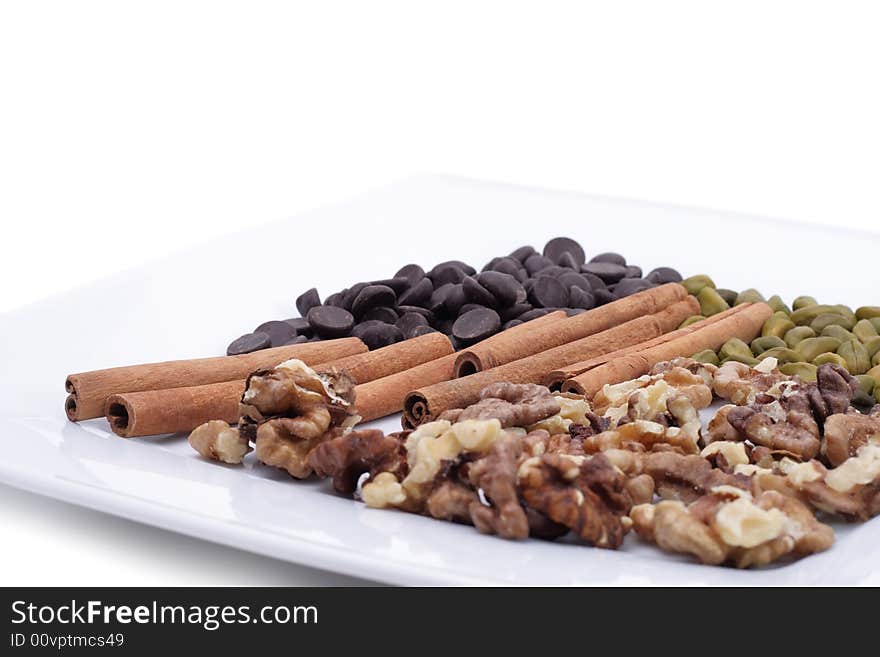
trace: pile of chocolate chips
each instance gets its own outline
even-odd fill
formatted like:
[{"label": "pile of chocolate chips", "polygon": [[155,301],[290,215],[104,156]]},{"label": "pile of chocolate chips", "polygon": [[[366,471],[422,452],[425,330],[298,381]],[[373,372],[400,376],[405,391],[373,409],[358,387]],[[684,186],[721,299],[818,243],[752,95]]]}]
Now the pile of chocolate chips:
[{"label": "pile of chocolate chips", "polygon": [[266,322],[231,343],[226,351],[230,355],[245,353],[269,347],[350,336],[360,337],[371,350],[434,331],[446,333],[457,348],[463,348],[504,330],[558,309],[564,310],[570,316],[660,284],[681,281],[682,277],[676,270],[665,267],[657,268],[645,276],[638,266],[629,265],[621,254],[604,252],[587,262],[583,248],[571,238],[559,237],[549,241],[540,254],[531,245],[518,248],[509,255],[494,258],[478,273],[472,266],[460,261],[443,262],[426,271],[417,264],[405,265],[390,279],[357,283],[346,289],[330,295],[322,302],[316,289],[312,288],[298,297],[295,303],[301,317]]}]

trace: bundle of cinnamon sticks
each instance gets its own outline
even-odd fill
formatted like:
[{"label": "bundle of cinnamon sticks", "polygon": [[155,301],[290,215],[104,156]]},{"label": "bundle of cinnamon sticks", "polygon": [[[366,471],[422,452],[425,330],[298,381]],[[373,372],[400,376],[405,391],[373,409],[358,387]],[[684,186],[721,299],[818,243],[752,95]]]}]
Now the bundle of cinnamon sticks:
[{"label": "bundle of cinnamon sticks", "polygon": [[677,328],[683,320],[699,312],[699,303],[680,285],[672,283],[641,292],[572,317],[557,311],[495,335],[456,354],[447,336],[434,332],[370,352],[357,337],[269,349],[245,355],[131,366],[70,375],[65,383],[69,394],[65,408],[71,421],[106,416],[113,431],[123,437],[186,432],[211,419],[236,423],[246,377],[255,370],[271,368],[290,358],[298,358],[319,371],[344,370],[356,381],[356,407],[364,422],[403,410],[403,425],[408,428],[430,420],[446,410],[474,404],[484,386],[497,382],[540,383],[590,396],[607,383],[614,383],[641,375],[659,361],[717,347],[732,336],[751,341],[772,311],[764,304],[744,304],[681,330]]}]

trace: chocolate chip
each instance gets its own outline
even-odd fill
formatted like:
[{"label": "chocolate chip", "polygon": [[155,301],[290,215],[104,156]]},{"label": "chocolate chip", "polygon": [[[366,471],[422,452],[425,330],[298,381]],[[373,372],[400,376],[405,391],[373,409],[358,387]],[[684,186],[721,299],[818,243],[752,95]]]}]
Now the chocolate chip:
[{"label": "chocolate chip", "polygon": [[536,308],[519,316],[518,320],[519,319],[524,322],[541,317],[553,311],[550,309],[540,308]]},{"label": "chocolate chip", "polygon": [[681,282],[683,279],[681,275],[677,270],[667,267],[658,267],[650,272],[645,278],[645,279],[658,284],[662,284],[674,282]]},{"label": "chocolate chip", "polygon": [[505,322],[518,317],[524,313],[532,310],[532,306],[529,304],[514,304],[498,311],[501,320]]},{"label": "chocolate chip", "polygon": [[586,312],[586,309],[569,307],[565,308],[560,309],[566,313],[567,317],[570,317]]},{"label": "chocolate chip", "polygon": [[334,293],[327,297],[323,305],[327,306],[340,307],[344,307],[343,304],[344,291],[342,292]]},{"label": "chocolate chip", "polygon": [[595,298],[593,292],[576,286],[571,286],[569,289],[569,305],[574,308],[587,309],[592,309],[595,305]]},{"label": "chocolate chip", "polygon": [[478,308],[459,316],[453,325],[452,332],[455,338],[464,342],[471,343],[487,338],[499,330],[501,322],[498,313],[489,308]]},{"label": "chocolate chip", "polygon": [[566,252],[561,255],[557,261],[557,265],[561,267],[578,271],[582,263],[578,263],[572,254]]},{"label": "chocolate chip", "polygon": [[458,260],[450,260],[439,263],[435,265],[434,269],[447,266],[453,266],[463,271],[466,275],[473,276],[476,272],[475,268],[462,261]]},{"label": "chocolate chip", "polygon": [[604,289],[608,288],[607,287],[606,283],[600,278],[594,274],[588,272],[584,272],[584,268],[588,265],[584,265],[581,269],[582,275],[587,282],[589,283],[592,290]]},{"label": "chocolate chip", "polygon": [[422,278],[399,296],[398,303],[405,305],[421,305],[425,303],[429,300],[434,289],[434,285],[429,278]]},{"label": "chocolate chip", "polygon": [[355,317],[362,317],[365,312],[372,308],[380,306],[393,306],[396,302],[396,294],[390,287],[383,285],[367,285],[359,292],[352,303],[351,310]]},{"label": "chocolate chip", "polygon": [[316,288],[311,288],[299,296],[296,300],[295,304],[297,309],[302,317],[305,317],[310,309],[321,304],[320,297]]},{"label": "chocolate chip", "polygon": [[410,287],[409,280],[403,277],[399,278],[395,278],[379,280],[370,282],[369,285],[373,286],[378,285],[383,285],[392,289],[398,297]]},{"label": "chocolate chip", "polygon": [[511,319],[503,324],[501,327],[502,331],[509,329],[524,323],[521,319]]},{"label": "chocolate chip", "polygon": [[620,254],[612,252],[608,252],[595,255],[589,262],[594,263],[600,262],[616,264],[625,267],[627,263],[625,257]]},{"label": "chocolate chip", "polygon": [[459,283],[468,275],[460,268],[451,264],[435,267],[427,275],[432,281],[436,288],[448,283],[452,284]]},{"label": "chocolate chip", "polygon": [[480,304],[474,303],[466,303],[459,309],[458,314],[459,316],[473,310],[483,308],[484,306]]},{"label": "chocolate chip", "polygon": [[566,272],[559,277],[560,282],[565,286],[569,288],[573,286],[577,287],[583,290],[592,290],[592,286],[585,276],[576,272]]},{"label": "chocolate chip", "polygon": [[543,255],[547,257],[555,263],[558,263],[563,254],[567,253],[571,255],[578,265],[584,264],[585,260],[585,254],[580,244],[571,238],[562,237],[558,237],[548,241],[543,250]]},{"label": "chocolate chip", "polygon": [[288,346],[298,344],[306,343],[310,341],[310,338],[304,335],[297,335],[292,338],[286,342],[281,346]]},{"label": "chocolate chip", "polygon": [[533,276],[543,269],[556,265],[553,261],[542,255],[535,254],[529,257],[524,264],[526,269],[530,276]]},{"label": "chocolate chip", "polygon": [[433,313],[438,314],[444,311],[444,306],[446,298],[450,291],[455,285],[451,283],[446,283],[435,288],[428,303],[428,307]]},{"label": "chocolate chip", "polygon": [[602,289],[597,289],[593,291],[594,298],[597,306],[601,306],[613,300],[614,300],[614,293],[606,288]]},{"label": "chocolate chip", "polygon": [[442,319],[437,319],[433,325],[437,330],[445,334],[450,335],[452,331],[454,320],[450,318],[440,318]]},{"label": "chocolate chip", "polygon": [[249,353],[270,347],[271,341],[268,334],[259,332],[244,334],[230,343],[227,349],[227,355],[237,355]]},{"label": "chocolate chip", "polygon": [[534,284],[529,292],[529,299],[534,306],[546,308],[567,306],[569,300],[568,295],[568,291],[558,279],[548,276],[541,276],[536,279]]},{"label": "chocolate chip", "polygon": [[476,276],[476,281],[492,295],[498,304],[503,307],[516,303],[521,291],[524,292],[521,284],[511,275],[495,271],[487,271]]},{"label": "chocolate chip", "polygon": [[637,292],[655,287],[655,283],[638,278],[627,278],[620,281],[614,288],[613,293],[615,298],[618,299],[628,296]]},{"label": "chocolate chip", "polygon": [[398,305],[397,309],[399,314],[402,316],[409,313],[415,313],[424,317],[429,324],[433,324],[435,317],[434,313],[426,308],[415,306]]},{"label": "chocolate chip", "polygon": [[426,275],[422,267],[416,264],[408,264],[401,268],[394,274],[394,278],[406,278],[409,282],[410,285],[414,285],[426,276]]},{"label": "chocolate chip", "polygon": [[495,259],[497,260],[488,270],[504,273],[517,277],[521,272],[525,273],[522,264],[518,261],[509,257]]},{"label": "chocolate chip", "polygon": [[411,330],[418,326],[428,326],[428,321],[424,316],[417,313],[410,312],[401,315],[394,324],[396,325],[406,337]]},{"label": "chocolate chip", "polygon": [[530,257],[537,254],[537,252],[531,245],[528,245],[517,248],[508,256],[519,261],[523,263]]},{"label": "chocolate chip", "polygon": [[625,278],[630,278],[637,279],[642,278],[643,273],[641,268],[637,266],[633,265],[629,265],[626,269],[626,273]]},{"label": "chocolate chip", "polygon": [[354,300],[363,289],[369,285],[365,282],[359,282],[342,292],[342,307],[351,312]]},{"label": "chocolate chip", "polygon": [[367,346],[371,350],[376,349],[393,344],[403,339],[403,334],[396,326],[379,321],[373,320],[369,320],[361,323],[354,327],[351,332],[352,336],[360,338]]},{"label": "chocolate chip", "polygon": [[361,321],[376,320],[391,324],[395,324],[398,318],[398,313],[393,309],[389,307],[384,307],[380,306],[369,310],[362,316]]},{"label": "chocolate chip", "polygon": [[420,325],[413,327],[408,331],[403,333],[405,339],[409,339],[430,333],[434,333],[438,331],[427,325]]},{"label": "chocolate chip", "polygon": [[308,322],[312,328],[319,336],[327,338],[333,338],[344,337],[350,333],[354,325],[354,319],[351,313],[344,309],[333,306],[324,305],[312,308],[307,315]]},{"label": "chocolate chip", "polygon": [[449,290],[445,298],[443,306],[444,310],[448,315],[453,317],[458,315],[462,306],[468,301],[464,292],[462,284],[454,284]]},{"label": "chocolate chip", "polygon": [[287,323],[300,335],[306,335],[306,337],[310,337],[312,333],[312,330],[306,318],[304,317],[299,317],[295,318],[291,318],[284,320]]},{"label": "chocolate chip", "polygon": [[572,270],[557,265],[553,265],[543,269],[534,277],[545,276],[551,276],[557,278],[561,276],[566,273],[568,273]]},{"label": "chocolate chip", "polygon": [[285,343],[296,335],[296,330],[288,323],[284,321],[272,320],[259,325],[254,331],[254,333],[264,333],[268,335],[272,346],[279,346]]},{"label": "chocolate chip", "polygon": [[582,270],[595,275],[601,279],[607,284],[612,284],[617,282],[624,278],[626,274],[626,267],[622,265],[603,261],[595,261],[587,264]]},{"label": "chocolate chip", "polygon": [[464,295],[468,301],[484,306],[495,307],[497,304],[495,297],[473,277],[468,276],[463,280],[462,284]]}]

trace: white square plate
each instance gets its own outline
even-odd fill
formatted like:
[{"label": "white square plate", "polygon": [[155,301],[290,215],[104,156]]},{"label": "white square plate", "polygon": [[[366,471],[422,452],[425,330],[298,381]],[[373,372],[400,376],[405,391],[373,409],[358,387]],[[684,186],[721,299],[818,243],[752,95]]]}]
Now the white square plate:
[{"label": "white square plate", "polygon": [[[867,272],[880,252],[879,236],[722,213],[436,177],[412,179],[331,208],[214,241],[117,277],[44,301],[3,317],[0,390],[0,480],[28,490],[227,545],[346,574],[398,584],[573,584],[577,585],[674,584],[880,584],[874,551],[880,543],[880,519],[861,525],[835,525],[838,541],[830,551],[785,566],[749,571],[704,566],[669,556],[630,537],[619,552],[541,541],[510,542],[478,534],[471,528],[397,512],[377,511],[333,494],[326,482],[301,483],[251,461],[244,467],[219,466],[197,457],[181,435],[124,440],[110,434],[103,419],[69,424],[63,412],[65,374],[123,364],[222,354],[228,341],[265,320],[295,316],[294,298],[314,284],[324,296],[354,282],[387,277],[408,261],[428,265],[455,257],[478,265],[528,242],[540,248],[548,238],[567,234],[581,241],[589,255],[617,250],[647,270],[659,265],[675,266],[686,275],[709,272],[720,286],[781,294],[788,301],[800,293],[851,306],[880,303]],[[397,417],[376,424],[388,430],[399,426]]]}]

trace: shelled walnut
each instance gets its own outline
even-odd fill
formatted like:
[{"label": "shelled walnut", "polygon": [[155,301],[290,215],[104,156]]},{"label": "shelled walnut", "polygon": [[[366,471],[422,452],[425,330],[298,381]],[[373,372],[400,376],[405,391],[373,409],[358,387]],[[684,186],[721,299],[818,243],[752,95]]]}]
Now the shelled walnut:
[{"label": "shelled walnut", "polygon": [[629,449],[639,451],[673,450],[683,454],[696,454],[700,451],[698,445],[700,426],[699,421],[686,423],[683,427],[668,426],[645,420],[637,420],[582,439],[582,450],[588,454],[600,452],[610,449]]},{"label": "shelled walnut", "polygon": [[847,459],[856,455],[859,449],[869,443],[880,444],[880,416],[864,415],[853,413],[841,413],[829,416],[824,425],[824,436],[822,446],[822,453],[831,466],[839,466]]},{"label": "shelled walnut", "polygon": [[288,360],[273,369],[254,372],[248,377],[242,397],[240,427],[243,435],[254,437],[257,458],[265,464],[283,469],[295,478],[307,478],[313,471],[307,456],[315,446],[350,429],[358,418],[354,413],[355,390],[353,381],[347,374],[334,371],[318,374],[300,360]]},{"label": "shelled walnut", "polygon": [[[780,463],[780,469],[785,475],[784,483],[796,492],[798,497],[818,509],[841,517],[847,520],[866,520],[880,514],[880,444],[868,443],[858,449],[856,455],[848,458],[835,468],[829,469],[816,460],[803,463]],[[773,477],[767,484],[774,484],[777,477]]]},{"label": "shelled walnut", "polygon": [[713,382],[713,389],[716,395],[738,406],[749,404],[756,401],[760,397],[766,394],[776,398],[785,385],[794,384],[792,379],[775,368],[776,364],[775,359],[766,359],[754,369],[748,365],[734,361],[729,361],[724,364],[715,372]]},{"label": "shelled walnut", "polygon": [[193,430],[188,439],[194,450],[204,457],[230,464],[240,464],[247,453],[251,451],[249,443],[240,433],[237,428],[230,426],[226,421],[214,420],[205,423]]},{"label": "shelled walnut", "polygon": [[552,520],[571,529],[577,536],[589,544],[606,548],[617,548],[622,544],[626,531],[624,519],[632,507],[632,498],[626,488],[627,478],[602,454],[591,458],[575,457],[556,454],[546,454],[539,457],[532,457],[522,463],[517,474],[521,493],[528,505],[544,514]]},{"label": "shelled walnut", "polygon": [[631,512],[633,528],[640,537],[668,551],[691,554],[703,563],[715,565],[727,564],[742,568],[765,565],[787,556],[799,557],[828,549],[833,543],[832,528],[817,521],[809,509],[797,500],[773,491],[764,492],[754,497],[747,491],[727,486],[718,486],[688,505],[678,501],[662,501],[655,505],[646,504],[634,507]]},{"label": "shelled walnut", "polygon": [[561,409],[560,404],[545,386],[530,384],[496,383],[485,387],[480,394],[480,401],[464,409],[450,409],[441,414],[438,419],[450,421],[497,419],[503,427],[527,427],[559,413]]}]

